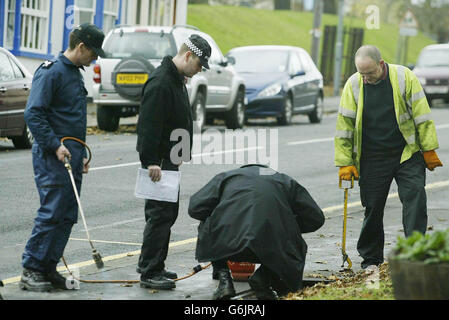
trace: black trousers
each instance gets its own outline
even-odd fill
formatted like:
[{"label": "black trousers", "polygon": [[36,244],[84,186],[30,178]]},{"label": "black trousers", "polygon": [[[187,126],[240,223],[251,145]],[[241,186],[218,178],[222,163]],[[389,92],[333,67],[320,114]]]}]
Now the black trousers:
[{"label": "black trousers", "polygon": [[361,158],[360,177],[359,183],[362,204],[365,208],[365,215],[357,247],[359,253],[363,259],[362,268],[375,264],[381,264],[384,260],[383,252],[384,246],[384,233],[383,224],[384,210],[387,198],[393,178],[397,182],[399,198],[403,206],[402,211],[402,220],[405,236],[410,236],[415,230],[424,234],[427,227],[427,213],[425,183],[425,163],[421,152],[416,152],[410,159],[400,164],[401,153],[380,155],[372,154]]},{"label": "black trousers", "polygon": [[[143,234],[143,240],[138,265],[141,270],[142,277],[150,277],[164,269],[167,256],[171,232],[171,228],[175,222],[177,218],[179,210],[179,197],[176,203],[152,200],[145,200],[145,219],[146,223]],[[167,161],[162,163],[162,170],[178,171],[178,166],[172,164]]]}]

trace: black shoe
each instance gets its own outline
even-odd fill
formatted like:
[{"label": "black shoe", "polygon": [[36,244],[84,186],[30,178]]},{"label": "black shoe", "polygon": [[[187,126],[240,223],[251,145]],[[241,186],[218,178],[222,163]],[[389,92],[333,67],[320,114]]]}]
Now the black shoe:
[{"label": "black shoe", "polygon": [[72,290],[71,288],[67,287],[67,283],[68,283],[67,279],[61,275],[61,274],[56,271],[53,272],[45,274],[45,279],[50,282],[53,287],[53,288],[58,289],[68,290]]},{"label": "black shoe", "polygon": [[[178,278],[178,275],[174,272],[167,270],[163,269],[165,270],[162,271],[164,276],[169,279],[173,279],[173,280]],[[141,270],[139,266],[136,267],[136,272],[140,274],[141,274]]]},{"label": "black shoe", "polygon": [[216,272],[218,273],[219,283],[217,288],[213,295],[213,300],[228,300],[236,295],[235,289],[234,287],[232,278],[230,273],[229,270],[220,270]]},{"label": "black shoe", "polygon": [[270,281],[268,275],[265,274],[260,268],[248,279],[248,283],[251,288],[254,292],[258,300],[274,300],[278,299],[278,295],[272,288],[270,285]]},{"label": "black shoe", "polygon": [[213,269],[213,271],[212,276],[213,280],[219,280],[219,274],[217,270]]},{"label": "black shoe", "polygon": [[141,276],[140,285],[140,287],[145,288],[149,288],[161,290],[167,290],[174,289],[176,286],[175,282],[171,279],[167,278],[162,274],[164,273],[159,273],[149,277],[147,277]]},{"label": "black shoe", "polygon": [[47,281],[43,273],[38,271],[24,268],[19,285],[22,290],[27,290],[35,292],[46,292],[50,291],[53,287],[51,283]]},{"label": "black shoe", "polygon": [[163,275],[167,278],[169,279],[173,279],[173,280],[178,278],[178,276],[175,272],[167,270],[164,269],[163,271]]}]

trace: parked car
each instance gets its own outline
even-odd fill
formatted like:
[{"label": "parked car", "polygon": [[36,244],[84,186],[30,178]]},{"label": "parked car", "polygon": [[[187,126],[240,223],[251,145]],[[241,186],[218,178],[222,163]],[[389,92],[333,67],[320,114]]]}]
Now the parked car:
[{"label": "parked car", "polygon": [[244,80],[236,72],[233,67],[223,55],[215,41],[208,35],[191,26],[175,26],[171,27],[153,26],[136,26],[132,27],[119,27],[111,31],[105,39],[103,47],[106,54],[106,58],[99,58],[94,68],[93,102],[97,105],[97,121],[100,129],[108,131],[115,131],[118,127],[120,117],[134,116],[138,114],[142,88],[151,73],[161,62],[164,56],[168,55],[175,56],[180,47],[191,34],[199,34],[208,41],[212,49],[209,61],[210,70],[204,70],[187,81],[187,88],[194,119],[201,130],[207,121],[211,122],[215,118],[221,118],[225,120],[228,128],[233,129],[241,128],[244,123],[244,99],[245,89]]},{"label": "parked car", "polygon": [[31,148],[34,139],[24,120],[24,113],[32,83],[32,76],[20,62],[6,49],[0,47],[0,137],[5,137],[10,138],[16,148]]},{"label": "parked car", "polygon": [[437,44],[435,45],[429,45],[422,49],[419,56],[415,67],[412,66],[414,72],[420,81],[430,105],[432,105],[432,99],[443,99],[449,104],[449,44]]},{"label": "parked car", "polygon": [[227,55],[229,60],[235,61],[235,69],[245,79],[247,104],[245,110],[245,119],[271,117],[276,117],[279,124],[288,126],[294,114],[307,114],[311,123],[320,123],[323,115],[323,77],[306,51],[299,47],[285,46],[263,45],[265,46],[250,46],[235,48],[229,51]]}]

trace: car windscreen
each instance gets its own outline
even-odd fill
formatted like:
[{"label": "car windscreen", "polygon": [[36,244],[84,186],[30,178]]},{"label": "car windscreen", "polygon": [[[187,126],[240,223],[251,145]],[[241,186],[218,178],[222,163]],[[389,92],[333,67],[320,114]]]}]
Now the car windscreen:
[{"label": "car windscreen", "polygon": [[235,51],[231,51],[228,55],[234,57],[236,62],[234,66],[237,72],[242,73],[272,73],[285,72],[287,64],[288,56],[288,52],[279,50],[239,50]]},{"label": "car windscreen", "polygon": [[116,58],[121,59],[136,56],[140,56],[146,59],[161,59],[167,55],[176,56],[176,50],[172,43],[170,34],[159,33],[139,32],[127,33],[119,32],[111,35],[105,43],[103,48],[107,58]]},{"label": "car windscreen", "polygon": [[449,67],[449,49],[434,49],[432,50],[424,50],[420,55],[417,63],[417,67],[441,67],[445,66]]}]

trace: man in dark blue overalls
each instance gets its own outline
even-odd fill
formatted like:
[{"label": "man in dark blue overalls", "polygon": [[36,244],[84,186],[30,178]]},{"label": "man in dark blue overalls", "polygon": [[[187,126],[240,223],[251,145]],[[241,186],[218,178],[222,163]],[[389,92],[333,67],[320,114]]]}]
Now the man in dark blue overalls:
[{"label": "man in dark blue overalls", "polygon": [[62,256],[70,235],[73,224],[77,222],[78,207],[71,182],[63,161],[67,156],[70,160],[78,192],[80,192],[83,173],[87,173],[88,169],[85,147],[72,139],[62,145],[60,139],[69,136],[85,141],[87,124],[86,111],[87,106],[86,99],[87,90],[85,89],[83,77],[80,71],[104,54],[101,48],[105,34],[93,24],[84,24],[71,31],[69,48],[65,52],[61,52],[56,60],[43,63],[37,70],[33,78],[32,87],[25,112],[25,120],[35,139],[32,149],[32,156],[35,179],[40,199],[40,205],[30,239],[27,243],[22,257],[23,273],[19,285],[22,289],[41,292],[55,288],[66,289],[66,279],[56,271],[56,267]]}]

